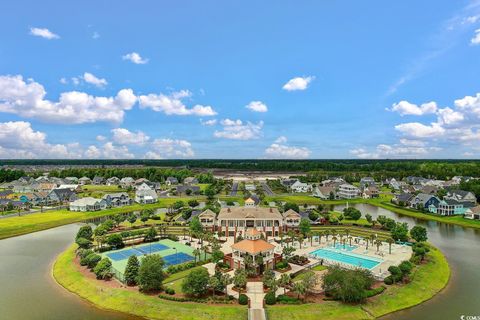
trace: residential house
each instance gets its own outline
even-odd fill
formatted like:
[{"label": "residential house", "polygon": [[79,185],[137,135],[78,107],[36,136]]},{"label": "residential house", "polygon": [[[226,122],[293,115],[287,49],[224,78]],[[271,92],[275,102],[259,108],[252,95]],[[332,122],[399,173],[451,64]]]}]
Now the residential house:
[{"label": "residential house", "polygon": [[135,194],[135,202],[143,204],[154,203],[158,202],[158,196],[156,192],[156,191],[151,188],[145,183],[142,184],[138,186],[137,186]]},{"label": "residential house", "polygon": [[338,189],[338,187],[346,182],[343,178],[339,177],[331,177],[331,178],[324,180],[321,183],[322,186],[333,187],[336,189]]},{"label": "residential house", "polygon": [[143,184],[145,184],[149,185],[150,181],[148,179],[144,178],[138,178],[140,179],[135,180],[134,184],[135,186],[139,186]]},{"label": "residential house", "polygon": [[105,200],[108,207],[118,207],[130,205],[134,202],[133,201],[126,192],[122,192],[118,193],[115,193],[107,194],[102,197],[103,200]]},{"label": "residential house", "polygon": [[466,213],[467,209],[474,206],[473,204],[466,202],[460,202],[456,200],[450,199],[445,199],[440,201],[437,205],[433,205],[433,204],[429,206],[429,211],[443,216],[462,215]]},{"label": "residential house", "polygon": [[252,195],[247,199],[245,201],[245,207],[255,207],[259,205],[260,204],[260,200],[256,195]]},{"label": "residential house", "polygon": [[168,177],[167,176],[166,182],[165,180],[166,185],[170,186],[173,185],[177,185],[178,183],[178,179],[175,177],[170,177],[172,176]]},{"label": "residential house", "polygon": [[302,193],[311,192],[312,188],[312,186],[306,183],[303,183],[299,181],[297,181],[292,185],[291,185],[290,189],[294,192],[298,193]]},{"label": "residential house", "polygon": [[64,179],[67,184],[78,184],[78,180],[80,180],[76,177],[67,177]]},{"label": "residential house", "polygon": [[388,183],[389,187],[394,189],[395,190],[400,190],[400,189],[402,185],[400,182],[398,182],[395,178],[391,178],[393,179],[390,179]]},{"label": "residential house", "polygon": [[294,183],[298,181],[298,179],[284,179],[280,181],[282,185],[288,189],[290,189],[290,188]]},{"label": "residential house", "polygon": [[429,208],[432,204],[435,207],[437,207],[440,201],[437,197],[433,195],[420,193],[410,200],[409,206],[413,208],[425,210],[429,210]]},{"label": "residential house", "polygon": [[0,211],[22,210],[25,210],[29,208],[29,204],[21,202],[22,201],[16,201],[8,199],[0,199]]},{"label": "residential house", "polygon": [[363,187],[362,196],[365,200],[366,199],[378,198],[380,193],[378,189],[375,185],[370,185],[364,188]]},{"label": "residential house", "polygon": [[71,212],[72,211],[79,211],[83,212],[92,211],[96,211],[103,210],[107,208],[107,204],[105,200],[103,199],[98,199],[90,197],[85,197],[71,202],[69,207]]},{"label": "residential house", "polygon": [[392,200],[392,202],[398,205],[403,206],[407,206],[409,205],[411,200],[415,197],[415,195],[410,193],[402,193],[394,196],[394,197]]},{"label": "residential house", "polygon": [[20,196],[19,200],[24,203],[29,203],[34,206],[45,206],[49,204],[48,201],[48,192],[33,192],[35,193],[30,193],[24,194]]},{"label": "residential house", "polygon": [[115,177],[111,177],[106,180],[106,185],[111,186],[115,186],[120,184],[120,180],[119,178],[114,176]]},{"label": "residential house", "polygon": [[82,177],[79,179],[78,180],[79,184],[82,185],[87,185],[92,183],[91,179],[85,176],[83,177]]},{"label": "residential house", "polygon": [[476,204],[476,197],[474,193],[469,191],[459,190],[451,190],[446,192],[448,193],[444,196],[444,200],[445,199],[455,200],[460,202]]},{"label": "residential house", "polygon": [[256,189],[256,187],[254,183],[248,183],[250,184],[245,184],[245,190],[248,191],[255,191]]},{"label": "residential house", "polygon": [[190,185],[197,184],[199,183],[197,178],[193,177],[188,177],[184,179],[184,184]]},{"label": "residential house", "polygon": [[81,187],[77,184],[63,184],[59,186],[55,189],[65,189],[67,188],[73,191],[74,192],[81,192]]},{"label": "residential house", "polygon": [[14,196],[14,192],[11,190],[1,190],[0,193],[0,199],[12,199]]},{"label": "residential house", "polygon": [[186,194],[199,194],[200,192],[200,188],[199,186],[189,185],[180,185],[176,186],[176,191],[177,195]]},{"label": "residential house", "polygon": [[135,180],[131,177],[125,177],[120,180],[120,184],[123,188],[127,188],[134,185],[135,184]]},{"label": "residential house", "polygon": [[363,189],[366,187],[370,186],[374,186],[376,185],[375,181],[373,177],[362,177],[360,181],[360,188]]},{"label": "residential house", "polygon": [[464,217],[468,219],[479,220],[480,220],[480,206],[476,206],[474,207],[468,208],[465,213]]},{"label": "residential house", "polygon": [[37,188],[35,188],[35,191],[47,191],[47,192],[57,187],[57,184],[48,182],[41,182],[43,183],[39,183]]},{"label": "residential house", "polygon": [[336,187],[326,186],[316,186],[313,191],[313,196],[324,200],[332,199],[336,199]]},{"label": "residential house", "polygon": [[12,181],[12,189],[14,193],[25,193],[34,192],[35,190],[32,186],[32,184],[26,183],[21,182],[17,180],[18,181]]},{"label": "residential house", "polygon": [[72,191],[72,190],[68,188],[63,188],[65,189],[54,189],[49,192],[47,196],[47,201],[49,204],[58,203],[62,204],[68,202],[72,202],[76,200],[77,198],[76,193]]},{"label": "residential house", "polygon": [[95,176],[92,181],[93,184],[96,185],[101,185],[105,183],[105,178],[104,178],[100,176]]},{"label": "residential house", "polygon": [[436,186],[429,185],[425,185],[420,189],[422,193],[434,195],[439,191],[439,188]]},{"label": "residential house", "polygon": [[360,190],[356,187],[350,184],[346,183],[340,185],[337,193],[338,197],[344,199],[353,199],[358,197],[360,193]]}]

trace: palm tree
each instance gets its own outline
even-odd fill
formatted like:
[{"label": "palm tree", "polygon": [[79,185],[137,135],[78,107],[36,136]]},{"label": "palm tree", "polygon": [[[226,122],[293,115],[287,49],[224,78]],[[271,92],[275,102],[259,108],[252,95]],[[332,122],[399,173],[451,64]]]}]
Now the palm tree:
[{"label": "palm tree", "polygon": [[321,239],[323,235],[323,233],[321,232],[316,232],[316,236],[318,237],[318,242],[320,246],[321,243]]},{"label": "palm tree", "polygon": [[186,236],[187,229],[185,228],[182,229],[183,235],[183,240],[185,240]]},{"label": "palm tree", "polygon": [[326,230],[325,232],[324,230],[325,239],[326,237],[326,242],[328,242],[328,238],[330,234],[330,230]]},{"label": "palm tree", "polygon": [[193,250],[194,260],[195,258],[194,262],[196,263],[197,259],[197,256],[201,256],[199,255],[201,254],[199,249],[197,248]]},{"label": "palm tree", "polygon": [[379,251],[379,247],[382,245],[382,241],[380,240],[376,240],[375,245],[376,243],[377,249],[377,253]]},{"label": "palm tree", "polygon": [[334,244],[333,245],[334,249],[336,246],[336,241],[339,239],[335,236],[333,236],[332,239]]},{"label": "palm tree", "polygon": [[290,284],[291,278],[289,274],[284,274],[286,273],[282,274],[279,280],[279,285],[284,288],[284,294],[286,294],[286,287]]},{"label": "palm tree", "polygon": [[376,235],[372,234],[371,233],[370,238],[369,236],[372,246],[374,243],[375,238],[376,240]]},{"label": "palm tree", "polygon": [[369,240],[367,239],[365,240],[366,244],[366,250],[368,250]]},{"label": "palm tree", "polygon": [[395,243],[394,239],[390,238],[389,237],[386,241],[389,245],[389,254],[391,254],[391,248],[393,243]]},{"label": "palm tree", "polygon": [[350,248],[352,245],[352,241],[353,237],[349,235],[348,237],[349,241]]},{"label": "palm tree", "polygon": [[312,232],[308,232],[307,235],[310,240],[310,245],[313,246],[313,234]]},{"label": "palm tree", "polygon": [[302,248],[302,244],[304,240],[304,238],[303,234],[299,234],[297,240],[298,238],[300,250]]}]

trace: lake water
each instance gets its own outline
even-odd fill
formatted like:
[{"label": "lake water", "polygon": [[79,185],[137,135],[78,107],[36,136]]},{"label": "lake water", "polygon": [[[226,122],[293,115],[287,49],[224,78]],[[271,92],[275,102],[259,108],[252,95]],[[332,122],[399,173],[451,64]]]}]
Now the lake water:
[{"label": "lake water", "polygon": [[[0,241],[0,319],[14,320],[19,319],[45,319],[49,320],[64,319],[74,320],[127,319],[135,319],[127,315],[100,310],[89,304],[57,285],[51,277],[51,264],[55,257],[69,245],[80,225],[69,225]],[[447,288],[431,300],[419,306],[384,317],[386,319],[410,320],[414,319],[431,320],[458,320],[463,316],[480,316],[480,231],[428,221],[421,221],[413,218],[401,216],[387,210],[364,204],[355,205],[363,214],[369,213],[374,217],[385,215],[409,224],[412,228],[416,223],[425,226],[428,230],[430,241],[446,255],[452,269],[452,279]],[[336,206],[335,210],[342,210],[344,206]]]}]

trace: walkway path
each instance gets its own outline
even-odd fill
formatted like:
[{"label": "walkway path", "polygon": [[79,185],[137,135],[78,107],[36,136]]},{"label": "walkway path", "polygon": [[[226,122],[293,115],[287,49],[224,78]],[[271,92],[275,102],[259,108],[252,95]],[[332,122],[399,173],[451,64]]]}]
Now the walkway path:
[{"label": "walkway path", "polygon": [[249,320],[266,320],[265,310],[263,306],[263,301],[265,295],[263,289],[263,282],[247,282],[247,296],[249,297],[250,301],[249,316]]}]

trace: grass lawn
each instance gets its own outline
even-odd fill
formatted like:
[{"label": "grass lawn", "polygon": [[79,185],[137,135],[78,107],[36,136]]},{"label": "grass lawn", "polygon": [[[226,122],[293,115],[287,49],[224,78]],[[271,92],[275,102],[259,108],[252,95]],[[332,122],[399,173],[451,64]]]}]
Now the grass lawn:
[{"label": "grass lawn", "polygon": [[83,221],[87,219],[112,215],[119,213],[126,213],[151,208],[153,209],[170,205],[179,200],[189,200],[186,198],[168,198],[166,199],[160,199],[159,203],[144,205],[136,204],[129,206],[122,207],[93,212],[73,212],[66,210],[61,210],[49,211],[42,213],[37,213],[25,215],[18,217],[11,217],[3,219],[0,219],[0,239],[16,236],[73,223]]},{"label": "grass lawn", "polygon": [[178,293],[182,293],[182,289],[181,288],[183,280],[189,273],[196,269],[200,269],[205,268],[202,266],[198,266],[193,268],[176,273],[173,274],[165,279],[163,283],[164,283],[166,287],[172,288]]},{"label": "grass lawn", "polygon": [[333,319],[331,320],[343,319],[347,320],[364,319],[374,319],[387,314],[417,305],[431,298],[446,286],[450,277],[450,271],[447,260],[440,251],[435,248],[431,248],[431,252],[428,254],[429,262],[415,269],[411,282],[406,285],[396,286],[387,286],[387,290],[382,294],[368,300],[365,304],[359,305],[351,305],[333,301],[327,301],[320,304],[288,305],[278,305],[266,308],[270,319],[281,320],[290,320],[294,319],[311,320],[315,320],[319,319],[326,320]]},{"label": "grass lawn", "polygon": [[247,309],[245,306],[233,305],[228,305],[216,306],[208,304],[196,303],[174,302],[161,299],[154,295],[151,296],[143,294],[137,291],[133,291],[117,288],[111,288],[104,285],[102,281],[86,278],[80,273],[72,262],[76,246],[72,245],[64,252],[59,255],[53,267],[53,275],[57,282],[68,290],[87,300],[100,308],[128,313],[151,319],[191,320],[196,319],[200,320],[223,319],[245,319],[247,316]]}]

